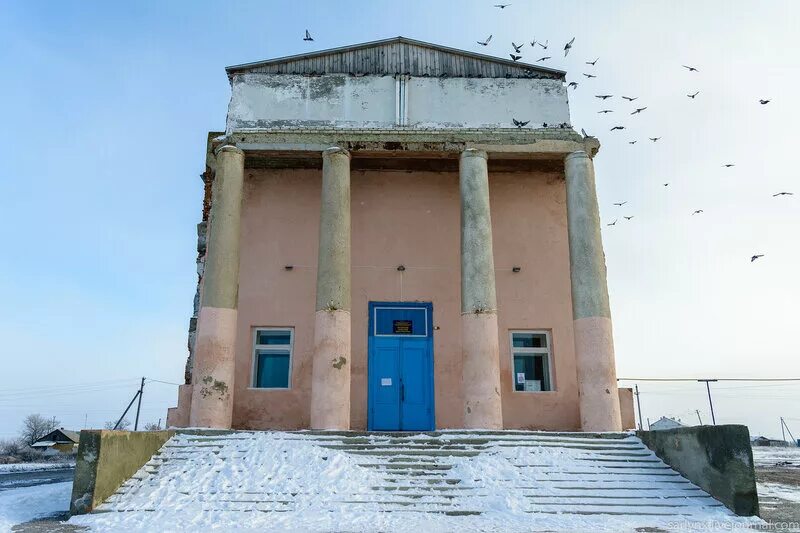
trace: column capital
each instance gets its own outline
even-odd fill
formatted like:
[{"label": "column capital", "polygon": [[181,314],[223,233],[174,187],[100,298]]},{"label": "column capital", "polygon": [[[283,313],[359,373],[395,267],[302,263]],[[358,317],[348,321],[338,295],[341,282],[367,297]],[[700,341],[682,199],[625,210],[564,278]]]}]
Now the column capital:
[{"label": "column capital", "polygon": [[223,153],[229,153],[244,156],[244,151],[239,148],[233,145],[224,145],[215,150],[215,155],[219,155]]},{"label": "column capital", "polygon": [[591,158],[585,151],[581,150],[573,152],[572,152],[566,155],[565,160],[568,160],[582,158],[590,159],[591,161]]},{"label": "column capital", "polygon": [[480,157],[488,161],[488,155],[486,151],[481,149],[471,148],[467,148],[461,152],[460,157],[462,159],[470,157]]},{"label": "column capital", "polygon": [[350,158],[351,156],[350,152],[345,149],[340,147],[334,146],[335,147],[330,147],[324,150],[323,151],[323,157],[331,157],[337,155],[344,155]]}]

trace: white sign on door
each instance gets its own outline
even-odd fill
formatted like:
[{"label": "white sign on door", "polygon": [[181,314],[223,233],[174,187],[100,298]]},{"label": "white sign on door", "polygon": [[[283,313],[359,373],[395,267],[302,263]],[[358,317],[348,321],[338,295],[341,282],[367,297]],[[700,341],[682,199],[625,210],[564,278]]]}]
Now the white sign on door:
[{"label": "white sign on door", "polygon": [[525,382],[525,373],[523,372],[521,373],[517,373],[516,376],[516,380],[518,384],[524,384]]},{"label": "white sign on door", "polygon": [[392,384],[392,378],[381,378],[381,386],[391,386]]}]

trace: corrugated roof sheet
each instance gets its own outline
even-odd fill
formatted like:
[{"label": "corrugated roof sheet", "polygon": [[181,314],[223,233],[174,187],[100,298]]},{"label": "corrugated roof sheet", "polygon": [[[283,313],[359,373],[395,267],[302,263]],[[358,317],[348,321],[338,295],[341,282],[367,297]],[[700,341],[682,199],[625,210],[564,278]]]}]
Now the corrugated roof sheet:
[{"label": "corrugated roof sheet", "polygon": [[402,37],[386,39],[337,48],[226,67],[229,77],[237,73],[308,74],[347,73],[357,75],[384,75],[407,74],[413,76],[431,76],[503,78],[511,77],[564,79],[567,74],[563,71],[462,50]]}]

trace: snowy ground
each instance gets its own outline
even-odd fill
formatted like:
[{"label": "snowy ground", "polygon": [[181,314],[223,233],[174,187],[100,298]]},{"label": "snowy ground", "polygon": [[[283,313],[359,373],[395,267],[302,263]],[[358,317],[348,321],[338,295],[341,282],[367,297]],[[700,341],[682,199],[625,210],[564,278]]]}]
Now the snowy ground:
[{"label": "snowy ground", "polygon": [[766,467],[775,466],[780,463],[789,464],[800,469],[800,447],[778,447],[756,446],[752,448],[754,459],[756,467]]},{"label": "snowy ground", "polygon": [[71,482],[58,483],[6,490],[0,493],[0,532],[11,531],[12,526],[38,518],[52,515],[68,511],[72,486]]},{"label": "snowy ground", "polygon": [[53,470],[57,470],[76,467],[74,460],[69,462],[57,462],[35,463],[0,464],[0,474],[15,472],[42,471]]}]

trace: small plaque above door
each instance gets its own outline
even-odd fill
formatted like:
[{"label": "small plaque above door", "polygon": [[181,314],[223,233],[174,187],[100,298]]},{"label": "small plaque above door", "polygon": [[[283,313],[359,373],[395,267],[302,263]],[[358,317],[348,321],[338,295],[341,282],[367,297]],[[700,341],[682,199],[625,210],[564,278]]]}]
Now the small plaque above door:
[{"label": "small plaque above door", "polygon": [[413,333],[413,322],[410,320],[393,320],[393,328],[392,330],[393,334],[401,335],[405,334],[409,335]]}]

